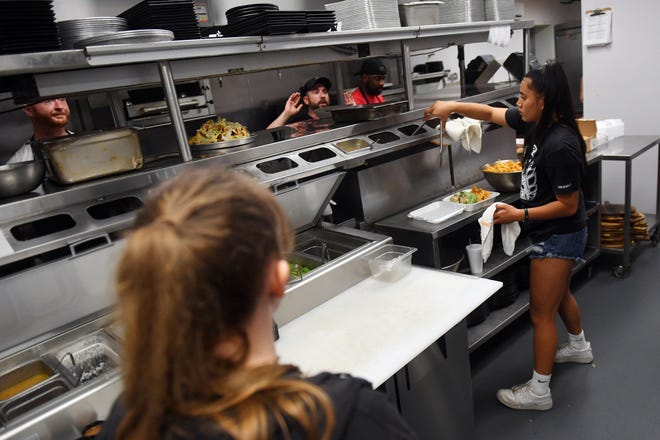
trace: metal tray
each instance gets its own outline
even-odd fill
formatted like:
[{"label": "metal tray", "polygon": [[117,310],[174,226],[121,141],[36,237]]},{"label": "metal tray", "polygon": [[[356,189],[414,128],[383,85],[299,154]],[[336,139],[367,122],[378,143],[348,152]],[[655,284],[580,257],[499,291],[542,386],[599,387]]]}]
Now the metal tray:
[{"label": "metal tray", "polygon": [[103,45],[122,44],[152,43],[166,41],[172,41],[174,38],[174,33],[168,30],[158,29],[140,29],[136,30],[119,31],[95,36],[77,41],[73,45],[74,48],[79,49],[89,46]]},{"label": "metal tray", "polygon": [[222,150],[227,149],[232,149],[229,151],[236,151],[249,148],[253,145],[250,144],[254,144],[258,135],[254,134],[250,136],[245,138],[219,142],[209,144],[191,145],[190,147],[193,154],[197,152],[204,151]]},{"label": "metal tray", "polygon": [[377,104],[355,105],[338,106],[329,110],[334,121],[339,122],[358,122],[379,119],[402,111],[407,101],[397,101],[397,102]]}]

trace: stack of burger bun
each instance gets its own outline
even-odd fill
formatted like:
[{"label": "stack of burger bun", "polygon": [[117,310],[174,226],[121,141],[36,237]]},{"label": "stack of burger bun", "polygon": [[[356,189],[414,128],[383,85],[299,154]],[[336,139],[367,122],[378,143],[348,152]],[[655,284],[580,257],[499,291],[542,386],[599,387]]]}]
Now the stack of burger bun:
[{"label": "stack of burger bun", "polygon": [[[624,226],[625,222],[624,205],[604,203],[601,212],[601,248],[622,249],[624,246]],[[631,243],[650,240],[648,233],[648,226],[644,214],[636,210],[634,206],[631,206]]]}]

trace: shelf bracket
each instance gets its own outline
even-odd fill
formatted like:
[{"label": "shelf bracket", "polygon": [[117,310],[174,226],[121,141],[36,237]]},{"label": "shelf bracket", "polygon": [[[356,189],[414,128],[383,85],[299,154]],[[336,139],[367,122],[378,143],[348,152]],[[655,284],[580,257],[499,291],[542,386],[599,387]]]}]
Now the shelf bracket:
[{"label": "shelf bracket", "polygon": [[401,43],[401,50],[403,62],[403,71],[406,94],[408,101],[409,106],[409,110],[413,111],[415,107],[414,102],[414,94],[412,76],[412,65],[410,53],[410,47],[407,41],[403,40]]}]

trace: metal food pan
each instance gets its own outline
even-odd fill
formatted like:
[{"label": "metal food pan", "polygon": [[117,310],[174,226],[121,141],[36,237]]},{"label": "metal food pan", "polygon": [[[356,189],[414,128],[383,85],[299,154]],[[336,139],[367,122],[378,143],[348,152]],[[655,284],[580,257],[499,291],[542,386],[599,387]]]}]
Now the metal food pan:
[{"label": "metal food pan", "polygon": [[99,331],[91,335],[87,336],[59,349],[50,355],[56,358],[63,373],[72,383],[74,387],[94,379],[100,376],[114,371],[119,366],[119,358],[111,340],[103,333]]},{"label": "metal food pan", "polygon": [[369,142],[359,137],[353,137],[355,138],[346,139],[334,142],[333,145],[335,146],[345,153],[351,153],[369,148],[375,143],[375,141]]},{"label": "metal food pan", "polygon": [[288,283],[294,283],[300,281],[304,278],[306,274],[302,273],[301,269],[305,267],[311,271],[323,265],[320,260],[304,255],[295,252],[289,256],[288,259],[290,266],[290,273]]},{"label": "metal food pan", "polygon": [[143,157],[137,132],[134,128],[121,128],[106,131],[72,135],[33,142],[36,148],[47,160],[47,166],[52,179],[61,184],[70,184],[137,169],[143,167]]},{"label": "metal food pan", "polygon": [[40,384],[46,381],[57,373],[41,360],[34,360],[23,365],[21,365],[0,376],[0,402],[7,401],[12,399],[36,387]]},{"label": "metal food pan", "polygon": [[50,379],[27,391],[16,396],[0,406],[0,416],[5,424],[16,418],[66,393],[69,389],[67,384],[58,374]]},{"label": "metal food pan", "polygon": [[379,119],[402,111],[407,101],[396,101],[398,102],[375,104],[338,106],[329,110],[335,122],[358,122]]},{"label": "metal food pan", "polygon": [[403,3],[399,3],[399,9],[402,26],[411,26],[432,25],[440,23],[441,10],[445,3],[444,1],[430,1],[416,1]]}]

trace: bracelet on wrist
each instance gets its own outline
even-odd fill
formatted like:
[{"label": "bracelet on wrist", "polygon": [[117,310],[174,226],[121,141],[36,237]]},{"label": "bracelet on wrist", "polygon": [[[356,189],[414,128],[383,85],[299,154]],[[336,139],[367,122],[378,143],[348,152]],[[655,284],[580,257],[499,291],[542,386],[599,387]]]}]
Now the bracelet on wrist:
[{"label": "bracelet on wrist", "polygon": [[529,215],[528,208],[524,208],[524,223],[528,223],[529,221]]}]

